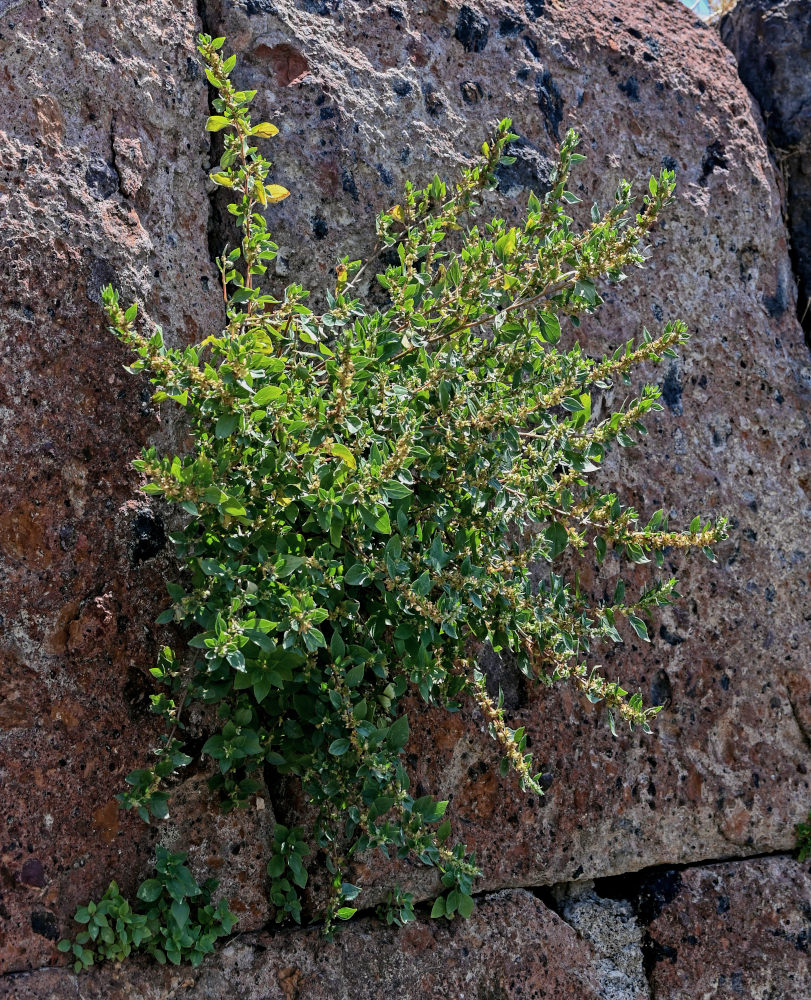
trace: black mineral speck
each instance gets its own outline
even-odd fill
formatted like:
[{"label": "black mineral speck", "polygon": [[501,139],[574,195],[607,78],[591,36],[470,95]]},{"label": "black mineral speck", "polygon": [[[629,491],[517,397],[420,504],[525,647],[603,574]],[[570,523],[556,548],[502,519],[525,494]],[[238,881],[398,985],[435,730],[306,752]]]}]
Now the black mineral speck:
[{"label": "black mineral speck", "polygon": [[520,33],[524,27],[523,22],[516,18],[508,15],[503,17],[499,23],[499,35],[503,37],[509,37],[514,36]]},{"label": "black mineral speck", "polygon": [[716,905],[716,911],[718,915],[726,913],[730,910],[730,902],[728,896],[722,895],[718,897]]},{"label": "black mineral speck", "polygon": [[358,201],[358,192],[355,180],[351,171],[344,169],[342,172],[341,182],[343,191],[347,193],[356,201]]},{"label": "black mineral speck", "polygon": [[328,233],[328,224],[321,216],[315,216],[311,221],[313,236],[318,240],[324,239]]},{"label": "black mineral speck", "polygon": [[716,140],[707,146],[701,164],[702,173],[698,183],[706,185],[706,178],[717,169],[728,170],[728,162],[724,146],[720,141]]},{"label": "black mineral speck", "polygon": [[404,97],[411,93],[412,89],[411,83],[406,80],[401,79],[397,79],[392,82],[392,87],[395,93],[400,97]]},{"label": "black mineral speck", "polygon": [[515,157],[515,163],[507,165],[501,165],[495,170],[499,190],[508,196],[519,190],[530,189],[540,196],[546,193],[550,187],[550,180],[554,167],[553,162],[535,145],[522,136],[508,144],[505,151],[510,156]]},{"label": "black mineral speck", "polygon": [[166,534],[162,519],[151,510],[147,508],[138,512],[133,520],[132,529],[133,540],[132,559],[133,564],[137,565],[157,555],[164,547],[166,543]]},{"label": "black mineral speck", "polygon": [[389,170],[382,164],[378,163],[376,166],[376,170],[381,180],[386,187],[393,185],[393,176]]},{"label": "black mineral speck", "polygon": [[31,914],[30,921],[33,932],[54,941],[60,938],[57,918],[52,912],[41,910],[36,910]]},{"label": "black mineral speck", "polygon": [[681,400],[683,388],[679,369],[677,363],[671,363],[668,368],[662,386],[662,398],[665,403],[672,412],[677,415],[683,415],[683,409]]},{"label": "black mineral speck", "polygon": [[528,37],[524,37],[523,41],[527,49],[530,53],[534,59],[539,59],[540,55],[539,50],[536,44],[532,39]]},{"label": "black mineral speck", "polygon": [[660,637],[671,646],[676,646],[680,644],[684,641],[683,637],[669,630],[666,625],[662,624],[660,627],[659,632]]},{"label": "black mineral speck", "polygon": [[468,104],[477,104],[483,99],[483,90],[480,84],[475,81],[463,81],[460,85],[463,101]]},{"label": "black mineral speck", "polygon": [[277,10],[275,4],[270,0],[246,0],[245,7],[248,15],[253,16],[263,14],[276,14]]},{"label": "black mineral speck", "polygon": [[672,686],[669,678],[667,674],[664,670],[659,670],[654,676],[650,685],[650,701],[652,705],[666,705],[672,702]]},{"label": "black mineral speck", "polygon": [[560,140],[559,127],[563,117],[563,99],[548,69],[544,71],[536,76],[535,85],[538,105],[544,117],[547,132],[557,140]]},{"label": "black mineral speck", "polygon": [[661,158],[661,163],[663,168],[670,170],[675,172],[678,168],[678,164],[675,158],[669,155],[666,155]]},{"label": "black mineral speck", "polygon": [[458,16],[454,36],[468,52],[479,52],[485,49],[489,35],[490,23],[487,18],[467,5],[463,3]]},{"label": "black mineral speck", "polygon": [[636,77],[632,75],[627,78],[625,82],[618,84],[618,89],[622,92],[632,101],[639,101],[639,85]]},{"label": "black mineral speck", "polygon": [[320,108],[319,116],[322,121],[332,119],[335,117],[335,109],[329,106],[325,106]]},{"label": "black mineral speck", "polygon": [[543,11],[545,7],[545,0],[525,0],[524,4],[526,16],[531,20],[537,19]]},{"label": "black mineral speck", "polygon": [[116,170],[100,156],[92,155],[85,173],[85,180],[93,197],[99,200],[104,200],[110,197],[119,189],[119,176]]}]

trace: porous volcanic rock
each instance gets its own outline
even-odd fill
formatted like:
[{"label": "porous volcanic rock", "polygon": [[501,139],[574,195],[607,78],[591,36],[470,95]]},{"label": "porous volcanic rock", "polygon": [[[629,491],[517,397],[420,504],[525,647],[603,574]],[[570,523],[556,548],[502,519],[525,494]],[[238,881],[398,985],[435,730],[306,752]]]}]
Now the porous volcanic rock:
[{"label": "porous volcanic rock", "polygon": [[383,927],[367,916],[341,929],[330,944],[315,930],[240,936],[222,950],[215,961],[197,970],[160,969],[135,960],[115,970],[95,969],[80,979],[66,970],[46,970],[0,980],[0,996],[5,1000],[57,1000],[76,995],[80,985],[83,1000],[221,1000],[233,996],[245,1000],[380,1000],[384,998],[510,1000],[597,1000],[603,996],[590,968],[596,958],[590,946],[550,910],[525,890],[513,890],[492,895],[481,900],[469,921],[437,922],[423,918],[401,929]]},{"label": "porous volcanic rock", "polygon": [[[680,578],[685,599],[656,621],[650,647],[629,634],[624,647],[604,652],[605,669],[663,706],[654,735],[610,736],[600,713],[566,691],[535,691],[505,663],[485,657],[506,691],[513,724],[526,726],[538,764],[553,784],[540,802],[497,777],[498,755],[475,711],[422,713],[413,724],[409,755],[416,791],[450,799],[454,833],[476,849],[487,888],[596,877],[662,864],[788,849],[809,797],[807,622],[799,609],[808,606],[808,408],[811,368],[795,313],[795,293],[777,184],[756,110],[717,34],[677,2],[500,4],[442,2],[377,4],[209,1],[209,24],[242,54],[236,81],[257,91],[257,113],[277,123],[274,178],[293,192],[269,217],[280,250],[275,277],[323,288],[340,256],[364,257],[374,245],[373,214],[397,201],[403,180],[449,175],[508,114],[521,138],[488,208],[510,220],[520,220],[529,188],[543,191],[557,143],[570,125],[580,130],[587,159],[573,180],[585,218],[592,199],[606,206],[620,175],[642,180],[665,164],[677,172],[678,198],[651,239],[652,265],[606,293],[606,305],[577,335],[587,350],[601,353],[673,316],[685,318],[694,336],[680,358],[649,374],[662,383],[665,408],[649,422],[651,436],[636,449],[613,456],[599,482],[622,484],[621,495],[647,516],[663,505],[677,524],[723,512],[731,517],[731,539],[718,548],[719,565],[669,555],[665,569]],[[372,858],[352,876],[379,900],[394,878],[391,867]],[[612,593],[620,566],[610,559],[598,576],[584,561],[580,582],[599,594]],[[433,874],[407,868],[399,876],[422,896],[435,892]],[[222,212],[214,216],[216,237],[234,239]],[[621,389],[597,405],[606,408],[623,396]]]},{"label": "porous volcanic rock", "polygon": [[675,893],[661,908],[649,925],[652,996],[657,1000],[687,1000],[709,996],[722,1000],[744,997],[753,1000],[808,997],[811,993],[811,872],[808,864],[800,864],[789,857],[775,857],[690,869],[681,873]]},{"label": "porous volcanic rock", "polygon": [[740,77],[756,100],[763,114],[767,137],[786,184],[786,210],[793,260],[799,284],[798,314],[802,319],[807,338],[811,344],[811,172],[807,166],[811,150],[811,13],[805,0],[741,0],[719,23],[721,38],[736,56]]},{"label": "porous volcanic rock", "polygon": [[[208,246],[235,238],[205,198],[205,84],[193,60],[198,14],[242,56],[237,82],[258,88],[257,113],[277,123],[275,179],[294,193],[268,215],[282,252],[274,266],[276,287],[291,279],[323,290],[340,255],[363,256],[374,246],[373,215],[397,201],[403,180],[450,174],[508,114],[521,138],[490,209],[518,221],[530,186],[542,190],[565,127],[578,127],[588,159],[574,180],[586,214],[592,197],[605,207],[621,174],[643,179],[664,164],[677,169],[678,199],[652,240],[653,265],[608,292],[606,307],[578,334],[587,350],[602,352],[671,316],[686,318],[695,336],[680,360],[659,371],[666,407],[635,454],[616,455],[601,482],[622,483],[623,497],[647,514],[664,505],[680,524],[695,514],[729,513],[733,530],[715,565],[669,559],[687,599],[664,615],[649,648],[634,639],[605,659],[607,670],[664,704],[655,736],[610,736],[599,713],[566,691],[535,692],[503,662],[487,660],[509,694],[510,717],[526,727],[551,788],[541,802],[498,778],[498,754],[476,713],[420,713],[409,752],[415,788],[449,799],[455,834],[473,846],[487,876],[479,888],[530,885],[614,874],[649,866],[788,849],[807,808],[811,689],[803,660],[808,644],[808,431],[809,361],[795,317],[794,289],[775,178],[753,105],[718,37],[675,0],[633,5],[608,0],[493,3],[265,0],[104,4],[0,2],[0,55],[7,99],[0,115],[0,162],[4,459],[0,521],[3,574],[0,772],[6,816],[0,846],[0,969],[27,970],[60,960],[54,947],[77,903],[101,892],[113,876],[128,893],[147,872],[154,833],[113,806],[126,772],[144,762],[157,729],[148,714],[149,670],[158,645],[174,637],[151,626],[164,601],[163,578],[177,572],[161,543],[163,513],[140,502],[129,461],[144,441],[179,438],[167,410],[160,424],[142,382],[120,371],[127,355],[108,336],[99,305],[100,287],[112,280],[176,341],[196,340],[219,328],[221,312]],[[429,959],[432,939],[453,951],[459,983],[466,974],[467,931],[422,925],[399,936],[364,921],[354,933],[365,940],[370,963],[395,955],[412,933]],[[372,859],[356,878],[382,898],[395,876],[429,897],[436,884],[411,867],[398,873]],[[28,996],[76,996],[76,981],[65,972],[10,977],[1,988],[19,991],[40,975]],[[238,969],[227,956],[243,955],[248,970],[274,938],[232,949],[203,974],[226,994]],[[281,943],[304,969],[324,968],[316,932],[284,931]],[[187,974],[149,970],[127,996],[155,996]],[[83,982],[84,994],[112,997],[128,972],[104,970]],[[513,902],[499,911],[507,938],[538,926]],[[619,567],[609,559],[599,577],[584,563],[582,586],[612,590]],[[404,997],[423,996],[417,957],[401,963]],[[471,965],[471,989],[487,997],[487,961]],[[275,994],[296,996],[294,971]],[[284,823],[291,805],[273,799],[274,813]]]},{"label": "porous volcanic rock", "polygon": [[207,242],[208,205],[198,182],[209,156],[207,140],[189,121],[203,121],[207,94],[192,54],[197,15],[193,2],[49,3],[0,3],[0,71],[4,96],[0,117],[0,351],[3,367],[0,404],[3,475],[0,484],[0,555],[2,578],[0,654],[0,785],[4,812],[0,841],[0,971],[40,966],[56,957],[55,942],[68,928],[75,905],[101,893],[113,876],[128,893],[147,872],[154,831],[118,811],[114,798],[131,768],[144,764],[158,728],[149,712],[150,668],[166,629],[155,635],[153,620],[165,602],[166,530],[160,511],[140,501],[130,462],[148,438],[166,437],[144,384],[121,370],[128,356],[107,331],[100,305],[100,289],[110,280],[140,302],[147,321],[164,323],[175,338],[198,338],[221,318]]}]

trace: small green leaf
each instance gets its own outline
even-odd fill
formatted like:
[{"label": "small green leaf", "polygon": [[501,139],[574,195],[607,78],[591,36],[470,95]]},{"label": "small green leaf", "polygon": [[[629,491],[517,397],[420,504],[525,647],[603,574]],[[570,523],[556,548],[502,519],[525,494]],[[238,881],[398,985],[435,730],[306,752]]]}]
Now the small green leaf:
[{"label": "small green leaf", "polygon": [[214,115],[214,116],[209,117],[206,123],[206,130],[210,132],[217,132],[226,127],[230,124],[228,118],[221,116]]},{"label": "small green leaf", "polygon": [[215,433],[216,437],[221,439],[230,436],[239,424],[239,414],[224,414],[216,421]]}]

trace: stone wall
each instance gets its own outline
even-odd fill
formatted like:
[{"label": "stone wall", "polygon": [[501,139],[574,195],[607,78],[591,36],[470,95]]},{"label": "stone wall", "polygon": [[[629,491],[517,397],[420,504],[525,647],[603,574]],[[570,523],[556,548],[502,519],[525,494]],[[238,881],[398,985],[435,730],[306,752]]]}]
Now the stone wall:
[{"label": "stone wall", "polygon": [[[5,805],[0,866],[0,997],[76,997],[79,987],[54,948],[77,904],[103,891],[112,876],[129,892],[145,876],[157,833],[115,810],[114,794],[147,753],[157,730],[148,713],[149,668],[166,633],[151,626],[165,600],[163,581],[177,571],[166,548],[165,513],[141,500],[129,463],[144,442],[183,440],[170,412],[156,412],[143,383],[121,371],[126,355],[105,329],[98,290],[111,280],[177,343],[201,339],[222,321],[212,256],[232,236],[220,203],[206,196],[205,84],[193,57],[196,30],[225,33],[240,59],[236,80],[259,90],[256,113],[277,123],[275,179],[293,192],[269,217],[280,251],[272,281],[323,285],[338,257],[369,252],[375,212],[397,200],[403,180],[451,173],[507,114],[521,136],[492,212],[518,219],[530,188],[542,190],[558,140],[569,125],[581,131],[586,155],[573,190],[605,206],[621,174],[641,180],[664,164],[677,170],[678,198],[652,239],[652,266],[631,275],[579,334],[585,347],[600,352],[668,318],[683,317],[694,335],[679,361],[659,372],[667,409],[650,422],[648,444],[616,456],[607,472],[639,510],[672,509],[674,520],[725,511],[733,523],[716,565],[672,560],[686,599],[665,613],[650,647],[629,640],[606,665],[664,707],[654,736],[611,737],[597,711],[565,691],[531,691],[506,663],[488,659],[552,784],[540,802],[498,778],[498,753],[475,712],[449,717],[415,708],[409,760],[419,787],[450,801],[455,830],[474,848],[485,872],[477,914],[466,924],[385,929],[365,915],[327,946],[315,930],[266,932],[262,872],[272,818],[296,819],[295,799],[273,782],[247,814],[219,820],[195,774],[183,790],[162,841],[192,844],[194,864],[215,869],[241,917],[239,936],[201,970],[158,970],[137,962],[84,977],[80,994],[89,997],[586,997],[802,996],[808,937],[808,871],[787,857],[810,803],[811,681],[809,677],[808,409],[811,369],[799,325],[779,187],[758,111],[716,33],[674,0],[631,5],[610,0],[498,2],[282,0],[49,3],[0,1],[0,52],[7,99],[0,113],[2,429],[5,461],[0,508],[1,581],[0,785]],[[427,900],[437,891],[431,873],[367,858],[354,874],[373,904],[396,878]],[[613,586],[611,562],[585,586]]]}]

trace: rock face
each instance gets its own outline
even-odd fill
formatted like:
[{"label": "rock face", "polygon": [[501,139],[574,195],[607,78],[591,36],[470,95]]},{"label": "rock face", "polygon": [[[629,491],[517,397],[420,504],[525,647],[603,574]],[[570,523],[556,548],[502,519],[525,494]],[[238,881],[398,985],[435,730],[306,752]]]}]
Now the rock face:
[{"label": "rock face", "polygon": [[[200,1000],[222,1000],[227,997],[255,1000],[374,1000],[385,997],[448,998],[487,1000],[551,1000],[566,997],[597,1000],[603,996],[590,968],[595,953],[571,928],[525,890],[504,891],[484,899],[469,921],[442,926],[424,918],[401,929],[384,928],[371,918],[356,920],[337,936],[334,943],[326,943],[316,930],[241,937],[221,951],[216,963],[199,970],[164,970],[132,962],[114,974],[93,971],[80,981],[85,1000],[168,1000],[179,995]],[[52,970],[13,977],[8,996],[18,1000],[61,1000],[76,993],[76,976],[63,970]]]},{"label": "rock face", "polygon": [[811,939],[811,876],[807,867],[785,858],[771,858],[735,864],[721,864],[682,873],[674,897],[666,902],[649,926],[653,964],[651,983],[655,1000],[689,1000],[700,995],[721,998],[745,997],[760,1000],[773,997],[805,997],[811,995],[811,963],[808,956]]},{"label": "rock face", "polygon": [[[788,850],[808,806],[811,685],[804,661],[810,627],[798,610],[808,606],[808,409],[811,369],[799,326],[777,184],[755,109],[718,37],[674,0],[632,6],[610,0],[484,3],[285,0],[76,4],[0,2],[0,51],[8,99],[0,113],[2,312],[4,458],[0,527],[3,571],[0,714],[0,774],[6,816],[0,841],[0,971],[22,972],[60,961],[54,947],[77,903],[102,892],[112,876],[129,892],[146,873],[155,833],[114,808],[125,774],[144,760],[156,732],[148,714],[149,672],[158,645],[173,638],[151,626],[164,601],[163,580],[176,572],[164,544],[169,525],[140,500],[129,462],[144,441],[180,439],[169,412],[160,423],[142,383],[120,371],[126,355],[104,330],[99,288],[112,280],[175,340],[200,339],[220,327],[220,305],[208,246],[234,239],[221,206],[206,198],[205,87],[194,60],[194,32],[226,33],[241,59],[236,80],[259,90],[256,113],[277,123],[275,178],[294,193],[269,216],[280,250],[273,279],[323,289],[339,256],[369,253],[375,212],[397,201],[403,180],[450,174],[508,114],[521,136],[491,204],[493,214],[518,219],[530,188],[543,190],[557,144],[570,124],[581,132],[587,157],[574,182],[585,206],[608,203],[620,174],[643,179],[664,164],[677,170],[678,199],[652,240],[653,264],[608,293],[605,309],[579,335],[586,349],[601,353],[667,318],[682,316],[695,334],[680,360],[659,371],[667,409],[650,423],[649,443],[615,457],[610,475],[641,512],[673,507],[674,521],[725,511],[734,528],[715,565],[671,561],[687,599],[661,618],[651,647],[629,640],[605,665],[664,707],[655,737],[611,737],[598,713],[565,691],[537,692],[491,656],[487,668],[506,690],[514,725],[525,725],[552,787],[540,802],[498,778],[498,755],[476,713],[418,713],[409,758],[417,788],[449,799],[455,834],[476,849],[488,890],[612,876],[663,863],[674,865]],[[491,897],[471,924],[391,931],[364,921],[328,947],[312,932],[241,938],[191,982],[202,996],[313,996],[319,977],[336,996],[392,995],[351,990],[355,945],[367,956],[363,977],[399,975],[401,997],[443,995],[439,970],[449,955],[452,995],[485,997],[602,995],[606,959],[525,892]],[[270,828],[258,809],[238,828],[206,818],[191,775],[180,822],[205,858],[229,866],[232,886],[262,878],[262,847],[233,849]],[[82,995],[167,997],[186,973],[99,971]],[[355,875],[379,900],[397,877],[426,899],[436,891],[430,874],[369,861]],[[60,970],[3,980],[10,996],[72,997],[76,981]],[[581,566],[583,586],[613,589],[618,568],[609,561],[600,576]],[[259,929],[266,915],[253,889],[239,930]],[[272,786],[273,810],[280,822],[295,820],[293,805]],[[552,934],[545,968],[528,942]]]},{"label": "rock face", "polygon": [[811,81],[808,68],[811,63],[811,19],[807,4],[800,0],[741,0],[720,23],[721,38],[736,56],[740,77],[758,103],[763,114],[767,137],[786,184],[787,218],[794,264],[799,284],[798,314],[803,322],[807,338],[811,343],[811,173],[808,167],[808,159],[811,148]]}]

